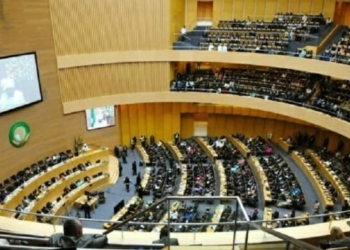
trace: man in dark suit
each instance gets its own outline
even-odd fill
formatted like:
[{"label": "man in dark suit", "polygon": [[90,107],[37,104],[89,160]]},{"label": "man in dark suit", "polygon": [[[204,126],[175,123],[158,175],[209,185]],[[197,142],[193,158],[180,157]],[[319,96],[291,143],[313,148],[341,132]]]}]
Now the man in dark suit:
[{"label": "man in dark suit", "polygon": [[83,208],[85,218],[86,218],[90,219],[91,217],[90,213],[91,209],[91,207],[88,203],[87,200],[82,206],[82,210]]},{"label": "man in dark suit", "polygon": [[135,160],[132,164],[132,174],[133,176],[137,175],[137,165]]},{"label": "man in dark suit", "polygon": [[153,241],[154,244],[164,244],[164,246],[178,246],[179,244],[179,242],[177,238],[170,238],[169,231],[169,230],[166,226],[162,228],[160,234],[160,239],[156,241]]}]

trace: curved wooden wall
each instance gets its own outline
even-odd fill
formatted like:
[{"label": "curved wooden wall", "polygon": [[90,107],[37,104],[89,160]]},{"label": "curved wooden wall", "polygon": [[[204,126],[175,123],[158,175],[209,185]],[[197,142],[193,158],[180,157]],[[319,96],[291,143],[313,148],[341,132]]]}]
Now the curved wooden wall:
[{"label": "curved wooden wall", "polygon": [[204,51],[168,50],[160,50],[156,51],[135,51],[113,52],[69,55],[57,57],[58,67],[60,69],[107,64],[138,62],[201,62],[218,63],[237,64],[272,67],[278,68],[298,70],[330,76],[341,79],[350,79],[350,67],[346,65],[317,60],[307,59],[296,57],[276,55],[271,55],[255,53],[234,52],[224,53]]},{"label": "curved wooden wall", "polygon": [[[208,121],[208,136],[216,136],[229,135],[233,133],[242,133],[249,137],[261,136],[266,138],[268,133],[273,133],[273,140],[277,141],[281,137],[293,136],[298,132],[308,133],[310,135],[315,134],[317,145],[322,145],[324,138],[328,136],[330,140],[329,149],[335,150],[339,141],[343,137],[338,134],[327,131],[298,119],[270,112],[248,108],[194,103],[138,103],[140,104],[120,105],[120,114],[121,140],[123,144],[129,145],[132,137],[135,136],[145,135],[149,138],[153,134],[157,140],[161,139],[167,141],[172,139],[174,133],[179,132],[183,138],[193,137],[194,131],[193,121]],[[344,152],[350,151],[350,140],[343,140],[345,144]]]},{"label": "curved wooden wall", "polygon": [[78,112],[92,106],[115,105],[142,103],[171,103],[175,102],[182,103],[206,103],[230,106],[236,108],[246,108],[274,113],[280,115],[295,118],[306,122],[315,126],[319,126],[331,131],[341,134],[345,137],[350,138],[350,123],[345,121],[325,114],[320,112],[290,104],[257,98],[253,98],[244,96],[229,95],[212,93],[186,92],[154,92],[150,93],[135,93],[112,95],[86,99],[64,103],[64,112],[68,114],[74,112]]},{"label": "curved wooden wall", "polygon": [[[1,169],[0,182],[18,171],[50,154],[62,151],[68,148],[73,149],[74,143],[74,137],[78,135],[83,135],[87,141],[92,141],[98,144],[113,147],[118,141],[118,127],[113,127],[103,130],[86,131],[85,114],[81,112],[66,116],[63,113],[60,91],[57,73],[57,66],[50,15],[50,7],[48,1],[36,0],[26,1],[28,0],[4,0],[3,3],[5,19],[1,22],[0,29],[0,56],[36,51],[38,56],[38,63],[44,102],[5,114],[0,115],[0,146],[1,158],[0,165]],[[23,148],[14,148],[10,143],[8,139],[8,133],[10,127],[15,121],[25,121],[30,125],[32,133],[29,142]],[[106,132],[109,136],[104,136]]]},{"label": "curved wooden wall", "polygon": [[52,26],[57,55],[60,55],[125,50],[135,50],[142,49],[146,50],[159,49],[166,49],[169,45],[169,1],[161,0],[83,0],[50,0],[52,21]]},{"label": "curved wooden wall", "polygon": [[86,67],[78,67],[69,69],[59,70],[58,74],[61,90],[62,101],[67,102],[89,98],[127,93],[168,91],[170,79],[169,70],[170,64],[166,62],[157,62],[155,63],[135,63],[119,64],[97,65]]}]

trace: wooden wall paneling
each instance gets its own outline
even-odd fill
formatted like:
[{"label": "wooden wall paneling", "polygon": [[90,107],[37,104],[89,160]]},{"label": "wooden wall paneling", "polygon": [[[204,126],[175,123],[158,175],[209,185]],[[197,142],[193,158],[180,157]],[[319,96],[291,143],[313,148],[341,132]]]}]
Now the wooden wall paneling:
[{"label": "wooden wall paneling", "polygon": [[230,134],[236,133],[237,127],[236,129],[236,124],[237,124],[235,119],[235,115],[229,115],[227,118],[226,122],[227,122],[226,128],[227,134],[228,135],[232,135]]},{"label": "wooden wall paneling", "polygon": [[[289,0],[288,5],[288,11],[293,13],[296,14],[300,14],[300,2],[302,1],[298,0]],[[301,0],[303,1],[305,0],[303,0]],[[306,0],[307,1],[309,0]]]},{"label": "wooden wall paneling", "polygon": [[226,119],[227,115],[223,114],[217,114],[217,118],[216,123],[217,129],[216,136],[221,137],[219,136],[226,135]]},{"label": "wooden wall paneling", "polygon": [[172,135],[176,133],[176,132],[180,133],[181,123],[181,105],[177,104],[178,103],[173,103],[172,106],[172,126],[173,132],[172,130]]},{"label": "wooden wall paneling", "polygon": [[244,14],[243,18],[246,19],[251,18],[249,19],[253,20],[257,19],[255,17],[255,0],[245,0],[244,3],[245,7],[244,5]]},{"label": "wooden wall paneling", "polygon": [[272,131],[271,131],[273,135],[273,141],[278,141],[278,137],[279,138],[284,136],[284,125],[285,125],[283,121],[276,120],[273,124],[274,126]]},{"label": "wooden wall paneling", "polygon": [[[270,133],[274,134],[274,126],[275,120],[273,119],[266,119],[265,125],[264,127],[264,131],[262,135],[263,138],[267,138],[267,134]],[[273,138],[275,137],[273,134]]]},{"label": "wooden wall paneling", "polygon": [[299,126],[293,123],[291,123],[287,121],[285,121],[284,124],[284,128],[282,136],[285,137],[290,135],[294,135],[298,129]]},{"label": "wooden wall paneling", "polygon": [[249,137],[251,137],[255,136],[254,131],[254,126],[255,128],[254,121],[255,118],[250,116],[246,116],[245,118],[244,116],[244,126],[243,130],[245,135]]},{"label": "wooden wall paneling", "polygon": [[142,104],[137,104],[138,122],[138,130],[140,135],[146,135],[149,139],[150,134],[146,133],[148,132],[147,127],[147,121],[146,106],[145,104],[141,103]]},{"label": "wooden wall paneling", "polygon": [[[272,20],[275,16],[277,12],[277,9],[279,0],[266,0],[265,18],[266,21],[272,21]],[[259,0],[258,2],[260,2]]]},{"label": "wooden wall paneling", "polygon": [[164,113],[164,107],[163,103],[156,103],[155,106],[155,137],[159,139],[164,139],[164,117],[163,119]]},{"label": "wooden wall paneling", "polygon": [[143,49],[147,50],[160,49],[166,49],[169,45],[169,20],[170,10],[169,1],[157,0],[146,0],[142,1],[134,0],[125,1],[121,0],[103,0],[97,1],[88,0],[83,2],[78,0],[50,0],[52,22],[52,26],[57,54],[61,55],[85,53],[125,50],[134,50]]},{"label": "wooden wall paneling", "polygon": [[313,0],[302,0],[300,3],[300,9],[299,13],[301,13],[310,14],[312,9]]},{"label": "wooden wall paneling", "polygon": [[181,103],[181,113],[187,113],[191,110],[189,110],[189,104],[191,103]]},{"label": "wooden wall paneling", "polygon": [[262,137],[265,133],[265,125],[267,121],[268,120],[263,118],[257,117],[254,118],[254,122],[253,126],[254,126],[253,132],[254,136],[262,135]]},{"label": "wooden wall paneling", "polygon": [[233,4],[234,10],[234,19],[241,20],[244,18],[244,0],[234,0],[234,6]]},{"label": "wooden wall paneling", "polygon": [[334,17],[334,14],[336,2],[336,0],[324,0],[324,4],[323,11],[324,17],[328,18],[328,17],[332,19],[333,21]]},{"label": "wooden wall paneling", "polygon": [[325,1],[327,0],[312,0],[311,11],[312,14],[318,14],[323,12],[323,8],[324,2]]},{"label": "wooden wall paneling", "polygon": [[216,127],[217,122],[216,119],[217,115],[213,113],[210,113],[208,116],[208,136],[215,137],[213,136],[217,136],[217,125]]},{"label": "wooden wall paneling", "polygon": [[182,26],[186,25],[185,22],[185,14],[186,16],[185,9],[185,0],[170,0],[170,33],[169,38],[170,42],[169,46],[172,45],[172,42],[175,42],[179,36],[180,35],[178,35],[182,27]]},{"label": "wooden wall paneling", "polygon": [[244,133],[245,129],[245,120],[243,116],[235,116],[235,131],[232,132],[235,133]]},{"label": "wooden wall paneling", "polygon": [[194,103],[190,103],[189,108],[189,109],[191,113],[195,113],[198,112],[198,104]]},{"label": "wooden wall paneling", "polygon": [[167,141],[172,139],[172,135],[178,131],[174,131],[172,120],[172,115],[176,116],[177,114],[172,112],[172,104],[170,103],[164,103],[163,107],[164,119],[163,123],[164,125],[164,133],[163,138],[166,142]]},{"label": "wooden wall paneling", "polygon": [[232,20],[233,18],[233,9],[234,1],[230,0],[224,0],[223,15],[223,19],[226,20]]},{"label": "wooden wall paneling", "polygon": [[[155,110],[155,105],[157,104],[149,103],[144,105],[146,106],[146,112],[147,113],[146,117],[147,127],[147,135],[149,138],[152,134],[153,135],[155,136],[155,132],[157,127],[156,120],[155,115],[156,117]],[[155,139],[157,142],[160,138],[155,137]]]},{"label": "wooden wall paneling", "polygon": [[130,132],[131,137],[136,136],[137,138],[141,137],[139,136],[144,132],[139,130],[139,123],[142,122],[142,121],[139,116],[138,111],[138,105],[136,104],[132,104],[134,105],[128,105],[129,116],[129,120]]},{"label": "wooden wall paneling", "polygon": [[265,13],[266,13],[266,9],[271,8],[271,7],[266,4],[268,4],[267,0],[255,0],[255,18],[253,19],[258,20],[266,20]]},{"label": "wooden wall paneling", "polygon": [[187,11],[186,16],[186,26],[189,28],[187,29],[192,29],[196,26],[197,22],[197,0],[187,0],[186,2],[187,6],[186,7]]},{"label": "wooden wall paneling", "polygon": [[132,63],[116,64],[100,65],[84,67],[79,67],[59,70],[59,77],[61,90],[62,100],[64,102],[101,96],[134,92],[147,92],[168,91],[170,79],[169,76],[170,64],[164,62],[156,63]]},{"label": "wooden wall paneling", "polygon": [[289,11],[289,0],[276,0],[278,1],[277,8],[277,12],[282,13],[280,12],[285,13]]},{"label": "wooden wall paneling", "polygon": [[207,109],[208,105],[197,105],[197,112],[200,113],[207,113]]},{"label": "wooden wall paneling", "polygon": [[213,3],[213,19],[216,20],[222,20],[223,18],[223,9],[224,11],[223,6],[224,8],[223,3],[224,5],[223,1],[225,0],[214,0]]},{"label": "wooden wall paneling", "polygon": [[130,145],[130,140],[132,136],[131,137],[130,128],[130,123],[129,125],[130,119],[129,114],[128,105],[121,105],[120,108],[120,113],[121,121],[120,128],[121,126],[122,144],[125,145]]},{"label": "wooden wall paneling", "polygon": [[181,137],[184,138],[189,138],[193,136],[194,134],[194,123],[193,114],[188,114],[188,113],[186,114],[182,114],[181,117]]},{"label": "wooden wall paneling", "polygon": [[[10,0],[3,0],[2,2],[4,9],[5,22],[0,26],[0,53],[2,56],[36,51],[37,55],[39,73],[44,102],[8,113],[1,115],[0,130],[1,170],[0,181],[1,181],[23,169],[29,165],[55,153],[68,149],[74,149],[74,137],[78,135],[83,135],[86,142],[91,143],[97,142],[102,145],[112,147],[118,140],[117,127],[112,127],[105,130],[86,131],[85,112],[79,112],[69,115],[63,115],[63,112],[57,73],[57,63],[55,51],[50,12],[50,6],[48,1],[36,0],[27,1],[23,0],[12,1]],[[26,121],[31,128],[31,136],[26,146],[19,148],[13,147],[8,141],[8,130],[13,123],[21,120]],[[111,136],[101,136],[107,131]]]}]

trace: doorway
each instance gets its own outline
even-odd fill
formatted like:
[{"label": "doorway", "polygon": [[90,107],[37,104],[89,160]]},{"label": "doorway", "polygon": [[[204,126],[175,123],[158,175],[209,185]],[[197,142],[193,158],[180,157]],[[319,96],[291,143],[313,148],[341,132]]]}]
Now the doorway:
[{"label": "doorway", "polygon": [[211,23],[213,16],[213,1],[207,1],[203,0],[201,1],[197,1],[197,21],[201,22],[204,21],[210,21]]}]

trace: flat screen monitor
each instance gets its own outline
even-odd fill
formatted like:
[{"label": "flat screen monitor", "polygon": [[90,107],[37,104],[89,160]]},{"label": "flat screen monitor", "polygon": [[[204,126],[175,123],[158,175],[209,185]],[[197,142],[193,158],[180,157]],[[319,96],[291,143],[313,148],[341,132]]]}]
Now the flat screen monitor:
[{"label": "flat screen monitor", "polygon": [[40,102],[42,101],[42,95],[37,63],[36,55],[34,52],[25,54],[8,56],[6,57],[0,57],[0,114],[25,106]]},{"label": "flat screen monitor", "polygon": [[114,126],[116,122],[115,119],[115,107],[113,106],[104,106],[106,107],[102,107],[87,109],[86,112],[86,116],[87,130],[91,130]]}]

